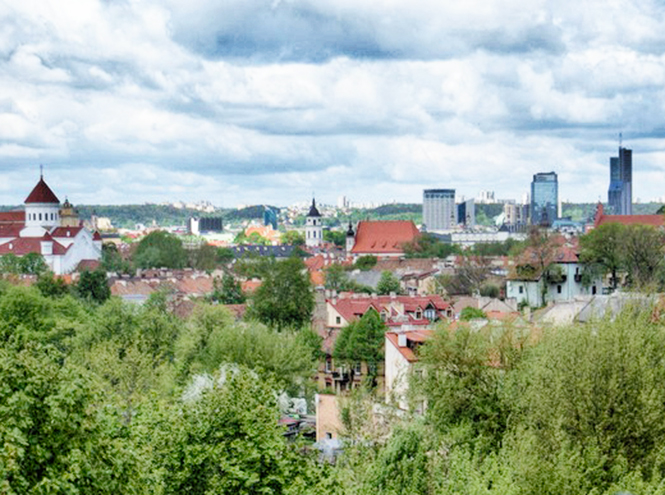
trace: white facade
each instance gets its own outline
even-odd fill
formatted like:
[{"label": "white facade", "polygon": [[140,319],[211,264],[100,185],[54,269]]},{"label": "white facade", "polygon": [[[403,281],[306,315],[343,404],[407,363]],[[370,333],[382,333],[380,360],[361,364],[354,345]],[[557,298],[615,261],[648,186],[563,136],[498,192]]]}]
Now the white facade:
[{"label": "white facade", "polygon": [[[385,342],[385,389],[386,401],[395,403],[400,409],[407,410],[408,406],[407,396],[408,390],[408,380],[412,365],[402,354],[390,339],[386,335]],[[400,334],[398,337],[406,338],[406,334]]]},{"label": "white facade", "polygon": [[581,281],[582,265],[578,263],[558,263],[554,265],[560,268],[564,276],[564,280],[560,282],[548,284],[544,303],[542,297],[542,289],[545,282],[542,276],[538,281],[528,280],[507,280],[506,296],[509,298],[515,298],[519,304],[525,301],[529,306],[538,307],[550,302],[570,301],[581,296],[590,296],[602,294],[602,280],[599,278],[595,280],[586,288]]}]

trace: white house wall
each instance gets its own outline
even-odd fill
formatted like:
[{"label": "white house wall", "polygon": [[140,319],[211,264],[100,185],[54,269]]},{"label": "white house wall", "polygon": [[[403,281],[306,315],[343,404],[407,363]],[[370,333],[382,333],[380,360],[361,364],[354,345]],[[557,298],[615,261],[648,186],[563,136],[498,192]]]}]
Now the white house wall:
[{"label": "white house wall", "polygon": [[390,340],[386,336],[385,341],[385,383],[386,399],[394,401],[400,409],[407,410],[408,408],[407,396],[408,390],[408,378],[411,367],[409,362],[400,352]]}]

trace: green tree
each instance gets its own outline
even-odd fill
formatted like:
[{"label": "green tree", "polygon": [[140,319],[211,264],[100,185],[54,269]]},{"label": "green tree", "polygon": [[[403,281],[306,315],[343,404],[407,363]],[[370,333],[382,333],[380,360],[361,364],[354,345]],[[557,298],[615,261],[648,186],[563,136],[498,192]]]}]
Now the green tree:
[{"label": "green tree", "polygon": [[217,248],[217,253],[216,257],[218,263],[222,264],[226,264],[232,261],[234,258],[233,250],[229,249],[231,248],[224,247]]},{"label": "green tree", "polygon": [[195,269],[209,272],[215,269],[217,265],[218,249],[210,244],[204,243],[198,247],[189,251],[189,263],[191,267]]},{"label": "green tree", "polygon": [[295,257],[291,257],[286,260],[272,263],[270,269],[263,275],[262,283],[253,295],[248,311],[249,316],[279,330],[289,327],[299,328],[309,323],[314,307],[314,298],[309,275],[302,260]]},{"label": "green tree", "polygon": [[44,273],[48,270],[48,266],[45,261],[42,255],[38,253],[32,252],[21,257],[19,261],[20,263],[20,269],[21,273],[25,274],[34,275],[40,275]]},{"label": "green tree", "polygon": [[174,235],[163,231],[154,231],[147,235],[140,241],[134,254],[134,261],[137,266],[141,268],[158,268],[162,267],[171,268],[183,268],[187,261],[187,253],[180,239]]},{"label": "green tree", "polygon": [[502,394],[510,361],[502,359],[501,368],[492,365],[498,355],[513,356],[514,344],[509,333],[505,339],[494,329],[483,328],[477,331],[468,325],[460,325],[454,332],[443,326],[423,345],[419,352],[426,370],[422,381],[416,384],[428,399],[427,417],[437,430],[455,442],[472,445],[485,453],[497,450],[505,433],[510,409],[505,404]]},{"label": "green tree", "polygon": [[473,319],[487,319],[487,314],[483,311],[481,309],[475,308],[469,306],[464,308],[463,308],[460,314],[460,321],[469,321]]},{"label": "green tree", "polygon": [[221,376],[215,376],[212,388],[201,391],[199,395],[174,408],[169,420],[161,422],[161,431],[154,432],[157,438],[157,457],[162,469],[164,494],[183,494],[202,495],[216,493],[256,494],[261,493],[283,494],[294,480],[288,478],[283,453],[286,449],[281,431],[277,423],[279,417],[273,393],[269,386],[254,374],[242,368],[237,371],[228,370]]},{"label": "green tree", "polygon": [[445,258],[453,254],[461,254],[461,250],[460,247],[454,244],[444,243],[431,234],[423,233],[415,241],[405,244],[403,247],[407,258]]},{"label": "green tree", "polygon": [[610,273],[612,288],[616,290],[618,282],[618,272],[624,268],[625,263],[622,246],[626,228],[622,224],[614,223],[608,223],[600,226],[594,229],[586,235],[581,236],[579,240],[581,249],[580,256],[580,261],[587,265],[595,265],[601,267],[602,273]]},{"label": "green tree", "polygon": [[630,284],[634,287],[643,289],[658,290],[663,284],[663,251],[664,235],[651,226],[639,225],[630,225],[625,229],[622,241],[622,247],[625,266],[628,272]]},{"label": "green tree", "polygon": [[229,273],[225,273],[220,281],[219,279],[215,279],[213,283],[214,289],[211,298],[214,301],[220,302],[222,304],[241,304],[245,302],[246,298],[242,290],[239,282]]},{"label": "green tree", "polygon": [[[385,335],[387,328],[377,311],[369,309],[360,319],[353,321],[343,328],[336,341],[333,356],[337,360],[346,363],[350,366],[353,382],[353,369],[356,363],[365,362],[374,371],[383,358],[383,350]],[[372,376],[372,380],[376,377]]]},{"label": "green tree", "polygon": [[391,293],[400,294],[401,292],[401,287],[399,279],[390,271],[383,271],[380,279],[377,285],[377,293],[381,295],[386,295]]},{"label": "green tree", "polygon": [[332,243],[339,247],[345,247],[346,241],[346,232],[342,230],[323,230],[323,237],[324,241]]},{"label": "green tree", "polygon": [[281,243],[286,245],[301,246],[305,245],[305,238],[303,233],[295,230],[291,230],[281,234]]},{"label": "green tree", "polygon": [[21,265],[20,258],[12,253],[0,256],[0,273],[5,274],[12,274],[16,275],[21,273]]},{"label": "green tree", "polygon": [[103,418],[101,409],[95,405],[103,401],[89,377],[79,370],[68,365],[62,366],[43,351],[27,350],[15,353],[0,348],[0,464],[0,492],[15,494],[42,493],[88,493],[111,494],[136,492],[141,487],[136,460],[114,431],[112,418]]},{"label": "green tree", "polygon": [[94,271],[81,271],[79,280],[75,286],[75,291],[77,295],[83,299],[98,303],[102,303],[112,296],[105,271],[99,269]]},{"label": "green tree", "polygon": [[365,255],[357,258],[355,262],[355,267],[363,271],[368,271],[372,269],[377,264],[378,258],[372,255]]},{"label": "green tree", "polygon": [[665,439],[665,408],[661,399],[665,394],[665,369],[662,350],[665,346],[665,335],[662,322],[655,322],[651,310],[632,307],[612,321],[605,319],[588,324],[561,328],[547,334],[545,339],[523,364],[515,396],[519,405],[514,416],[515,432],[509,439],[511,458],[525,485],[524,493],[589,493],[593,490],[602,493],[627,473],[636,472],[647,479],[662,467],[661,447]]},{"label": "green tree", "polygon": [[61,278],[56,278],[52,272],[47,272],[40,275],[35,285],[44,297],[61,297],[69,293],[69,287],[65,281]]}]

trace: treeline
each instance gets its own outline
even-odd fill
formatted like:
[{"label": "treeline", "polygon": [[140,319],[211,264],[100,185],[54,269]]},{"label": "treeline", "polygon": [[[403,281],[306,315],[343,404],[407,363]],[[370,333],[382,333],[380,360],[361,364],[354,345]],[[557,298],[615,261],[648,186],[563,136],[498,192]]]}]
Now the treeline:
[{"label": "treeline", "polygon": [[279,333],[254,320],[236,324],[225,308],[202,303],[186,321],[171,314],[166,293],[157,293],[141,308],[113,299],[101,304],[65,293],[54,295],[43,294],[38,287],[16,287],[3,282],[0,286],[0,492],[11,494],[46,493],[136,494],[223,493],[307,493],[311,478],[318,480],[325,467],[284,439],[276,395],[309,396],[309,379],[315,368],[319,343],[310,331],[283,328]]},{"label": "treeline", "polygon": [[658,312],[636,304],[614,320],[604,319],[587,324],[554,329],[532,330],[516,327],[475,329],[461,324],[454,330],[443,327],[420,349],[421,365],[411,376],[411,400],[414,407],[427,405],[425,415],[392,420],[392,427],[379,429],[360,394],[347,403],[343,416],[352,442],[331,475],[339,488],[335,493],[380,494],[588,494],[665,494],[665,459],[662,448],[665,437],[665,326]]}]

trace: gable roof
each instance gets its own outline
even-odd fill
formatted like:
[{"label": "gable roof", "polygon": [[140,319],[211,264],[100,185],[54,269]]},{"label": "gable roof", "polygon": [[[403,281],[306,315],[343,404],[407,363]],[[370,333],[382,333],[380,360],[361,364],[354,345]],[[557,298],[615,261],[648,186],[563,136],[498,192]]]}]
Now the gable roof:
[{"label": "gable roof", "polygon": [[358,225],[354,246],[351,252],[356,253],[384,254],[385,253],[404,253],[403,244],[414,241],[420,234],[415,224],[411,221],[361,221]]},{"label": "gable roof", "polygon": [[40,180],[26,199],[24,203],[28,204],[33,203],[41,203],[60,204],[59,200],[50,188],[45,182],[41,176]]}]

